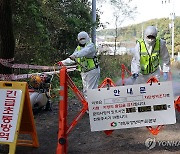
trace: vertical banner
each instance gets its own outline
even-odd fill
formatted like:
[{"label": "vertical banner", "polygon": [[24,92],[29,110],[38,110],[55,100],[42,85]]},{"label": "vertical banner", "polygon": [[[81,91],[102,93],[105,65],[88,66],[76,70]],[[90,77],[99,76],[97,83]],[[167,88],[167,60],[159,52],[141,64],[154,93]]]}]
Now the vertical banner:
[{"label": "vertical banner", "polygon": [[13,142],[16,130],[16,126],[18,121],[18,117],[20,113],[21,112],[19,112],[22,95],[22,91],[20,90],[4,89],[0,89],[0,142]]},{"label": "vertical banner", "polygon": [[[39,147],[39,142],[38,142],[34,119],[31,105],[29,96],[28,87],[26,82],[22,82],[0,81],[0,144],[8,144],[9,146],[9,152],[10,154],[14,154],[16,149],[16,145]],[[29,140],[24,139],[22,140],[18,140],[18,136],[19,134],[30,135],[32,138],[32,140],[27,139]]]}]

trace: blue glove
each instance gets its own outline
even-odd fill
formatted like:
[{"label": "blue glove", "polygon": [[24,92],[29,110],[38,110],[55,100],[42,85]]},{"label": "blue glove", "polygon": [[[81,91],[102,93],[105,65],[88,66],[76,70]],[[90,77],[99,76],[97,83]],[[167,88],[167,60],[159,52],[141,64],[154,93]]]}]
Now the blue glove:
[{"label": "blue glove", "polygon": [[133,79],[137,80],[136,79],[138,78],[139,74],[135,73],[132,75]]},{"label": "blue glove", "polygon": [[164,81],[167,81],[168,79],[168,72],[163,72],[163,77]]}]

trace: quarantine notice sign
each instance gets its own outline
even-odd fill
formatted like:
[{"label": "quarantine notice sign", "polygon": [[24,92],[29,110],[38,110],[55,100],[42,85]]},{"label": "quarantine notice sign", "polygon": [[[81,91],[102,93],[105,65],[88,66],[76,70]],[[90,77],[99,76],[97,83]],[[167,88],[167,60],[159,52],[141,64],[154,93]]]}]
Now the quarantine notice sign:
[{"label": "quarantine notice sign", "polygon": [[166,82],[162,82],[149,84],[150,83],[144,84],[132,85],[104,88],[88,90],[87,93],[87,98],[89,110],[90,123],[91,127],[91,131],[97,131],[118,129],[138,127],[159,125],[163,125],[172,124],[176,123],[176,118],[175,113],[173,92],[171,80]]},{"label": "quarantine notice sign", "polygon": [[15,133],[16,131],[16,127],[18,119],[19,112],[21,99],[22,93],[22,91],[21,90],[9,89],[0,89],[0,142],[13,142],[14,140]]}]

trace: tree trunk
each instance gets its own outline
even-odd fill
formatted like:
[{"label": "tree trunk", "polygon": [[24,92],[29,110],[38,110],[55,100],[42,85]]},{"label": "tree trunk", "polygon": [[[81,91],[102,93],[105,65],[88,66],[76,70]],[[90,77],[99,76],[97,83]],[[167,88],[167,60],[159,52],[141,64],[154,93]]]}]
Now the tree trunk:
[{"label": "tree trunk", "polygon": [[14,56],[15,42],[13,33],[12,18],[11,1],[12,0],[0,0],[0,74],[12,74],[12,68],[8,67],[6,67],[3,65],[1,63],[2,60],[9,61],[12,63],[14,60],[13,61]]}]

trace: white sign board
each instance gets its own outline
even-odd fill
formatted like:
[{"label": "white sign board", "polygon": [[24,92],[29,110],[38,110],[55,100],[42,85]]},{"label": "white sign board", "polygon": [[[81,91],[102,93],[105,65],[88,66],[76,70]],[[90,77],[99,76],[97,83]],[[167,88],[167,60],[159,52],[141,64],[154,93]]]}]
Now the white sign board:
[{"label": "white sign board", "polygon": [[171,80],[166,82],[155,83],[149,84],[144,84],[121,86],[113,87],[96,89],[92,89],[87,91],[87,99],[88,103],[90,120],[91,130],[92,131],[110,130],[117,129],[129,128],[146,126],[161,125],[172,124],[176,123],[176,118],[175,113],[173,92]]},{"label": "white sign board", "polygon": [[21,100],[22,92],[21,90],[9,89],[0,89],[0,142],[13,142],[16,129],[16,128],[18,117],[20,105]]}]

